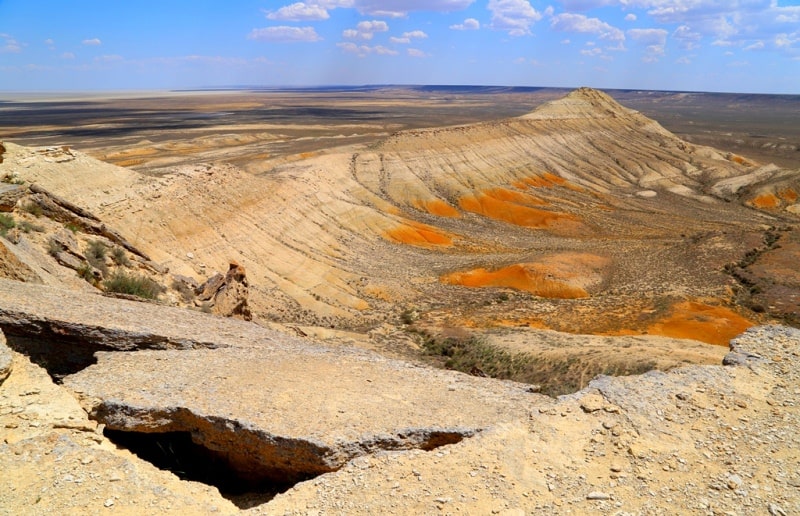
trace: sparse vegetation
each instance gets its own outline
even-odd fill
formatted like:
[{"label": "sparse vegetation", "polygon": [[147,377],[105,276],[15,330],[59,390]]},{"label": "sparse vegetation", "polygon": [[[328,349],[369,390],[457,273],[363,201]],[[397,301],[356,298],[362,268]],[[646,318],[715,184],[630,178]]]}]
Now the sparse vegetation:
[{"label": "sparse vegetation", "polygon": [[61,246],[58,242],[51,237],[48,241],[48,252],[51,256],[55,257],[58,253],[62,251],[62,247]]},{"label": "sparse vegetation", "polygon": [[0,235],[5,237],[10,229],[12,229],[16,226],[16,222],[12,216],[5,214],[0,214]]},{"label": "sparse vegetation", "polygon": [[173,280],[171,286],[174,290],[180,293],[181,297],[184,302],[189,303],[193,300],[195,296],[194,292],[190,286],[184,282],[177,280]]},{"label": "sparse vegetation", "polygon": [[26,220],[21,220],[18,224],[19,229],[25,233],[36,232],[42,232],[45,230],[43,226],[31,222]]},{"label": "sparse vegetation", "polygon": [[38,218],[43,215],[43,211],[42,207],[34,202],[28,202],[23,204],[21,209],[25,212],[30,214]]},{"label": "sparse vegetation", "polygon": [[90,240],[88,243],[85,255],[88,262],[91,266],[100,271],[105,275],[108,273],[108,268],[105,262],[108,250],[106,244],[98,240]]},{"label": "sparse vegetation", "polygon": [[477,337],[440,339],[424,334],[423,347],[427,355],[446,368],[476,375],[516,381],[540,386],[540,392],[552,396],[556,396],[575,392],[583,388],[596,376],[602,374],[614,376],[641,374],[655,368],[655,363],[651,361],[640,362],[636,361],[605,364],[599,363],[595,360],[584,360],[576,355],[563,358],[533,356],[527,353],[513,353],[490,344]]},{"label": "sparse vegetation", "polygon": [[94,269],[91,265],[87,263],[83,263],[76,271],[79,277],[90,283],[94,285],[96,283],[96,279],[94,275]]},{"label": "sparse vegetation", "polygon": [[81,228],[77,225],[72,223],[68,223],[64,225],[65,229],[66,229],[74,233],[78,233],[79,232]]},{"label": "sparse vegetation", "polygon": [[115,271],[111,277],[103,282],[103,286],[107,292],[111,292],[137,296],[147,299],[157,299],[158,295],[164,290],[160,284],[153,280],[144,276],[127,273],[123,271]]},{"label": "sparse vegetation", "polygon": [[116,246],[112,250],[111,255],[113,260],[117,265],[126,267],[130,265],[130,262],[125,251],[122,247]]},{"label": "sparse vegetation", "polygon": [[[24,184],[24,180],[16,176],[10,175],[5,175],[1,178],[3,183],[11,184],[20,185]],[[0,159],[0,163],[2,162]]]}]

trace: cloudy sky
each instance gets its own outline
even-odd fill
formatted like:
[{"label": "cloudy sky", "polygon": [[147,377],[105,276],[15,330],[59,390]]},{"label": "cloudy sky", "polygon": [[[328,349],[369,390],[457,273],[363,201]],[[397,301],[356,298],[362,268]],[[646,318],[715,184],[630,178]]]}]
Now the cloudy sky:
[{"label": "cloudy sky", "polygon": [[208,0],[74,0],[70,1],[0,0],[0,91],[168,89],[238,85],[289,86],[388,84],[452,84],[620,88],[800,94],[800,0],[303,0],[232,0],[227,2]]}]

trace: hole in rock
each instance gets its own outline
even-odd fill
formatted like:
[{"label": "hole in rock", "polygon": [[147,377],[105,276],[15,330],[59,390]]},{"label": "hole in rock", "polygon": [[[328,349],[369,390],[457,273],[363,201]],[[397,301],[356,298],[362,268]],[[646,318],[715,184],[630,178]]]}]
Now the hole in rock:
[{"label": "hole in rock", "polygon": [[15,351],[29,357],[32,362],[45,369],[55,383],[60,384],[64,377],[76,373],[89,366],[96,363],[95,352],[105,348],[85,342],[76,340],[52,337],[32,337],[20,336],[6,333],[6,339],[9,347]]},{"label": "hole in rock", "polygon": [[190,432],[180,432],[149,433],[112,430],[105,428],[104,435],[120,448],[124,448],[161,469],[170,471],[183,480],[195,481],[216,487],[222,496],[228,499],[240,508],[245,509],[268,502],[278,494],[283,493],[298,482],[312,478],[317,475],[310,475],[300,478],[270,471],[257,472],[240,470],[223,455],[193,442]]}]

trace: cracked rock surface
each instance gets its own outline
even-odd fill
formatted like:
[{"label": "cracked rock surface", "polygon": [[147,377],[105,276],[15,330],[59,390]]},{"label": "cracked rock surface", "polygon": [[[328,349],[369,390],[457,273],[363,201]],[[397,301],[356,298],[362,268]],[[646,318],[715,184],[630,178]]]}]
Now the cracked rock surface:
[{"label": "cracked rock surface", "polygon": [[752,357],[748,364],[733,366],[693,366],[669,372],[617,378],[599,377],[581,392],[560,398],[556,405],[533,408],[528,419],[499,424],[473,438],[432,452],[390,453],[354,460],[341,470],[298,485],[252,512],[262,514],[407,514],[412,513],[529,514],[792,514],[800,512],[800,437],[798,433],[800,330],[774,326],[753,328],[733,341],[733,352]]},{"label": "cracked rock surface", "polygon": [[302,477],[335,470],[354,457],[378,451],[416,448],[429,449],[461,440],[499,422],[526,417],[529,403],[550,404],[549,398],[528,392],[526,385],[487,380],[456,373],[413,366],[366,353],[321,348],[289,351],[278,349],[230,349],[175,351],[142,351],[131,353],[98,353],[98,363],[65,379],[64,386],[78,393],[90,415],[111,429],[145,432],[191,431],[194,442],[223,453],[242,471],[273,471],[275,476]]},{"label": "cracked rock surface", "polygon": [[237,508],[219,495],[216,489],[198,483],[181,481],[169,472],[162,471],[128,452],[117,448],[102,435],[102,427],[91,421],[68,391],[55,384],[43,369],[31,363],[25,356],[8,349],[0,341],[0,355],[10,356],[13,364],[9,376],[0,386],[0,472],[0,515],[81,514],[166,514],[233,514]]}]

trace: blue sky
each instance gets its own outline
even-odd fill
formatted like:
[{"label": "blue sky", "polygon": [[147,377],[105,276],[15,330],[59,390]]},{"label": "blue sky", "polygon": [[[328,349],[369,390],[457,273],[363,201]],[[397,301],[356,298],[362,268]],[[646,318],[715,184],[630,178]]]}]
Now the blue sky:
[{"label": "blue sky", "polygon": [[0,0],[0,90],[41,91],[172,89],[237,85],[290,86],[386,84],[456,84],[656,89],[800,94],[800,7],[798,0],[307,0],[303,2],[282,1],[140,0],[68,1]]}]

